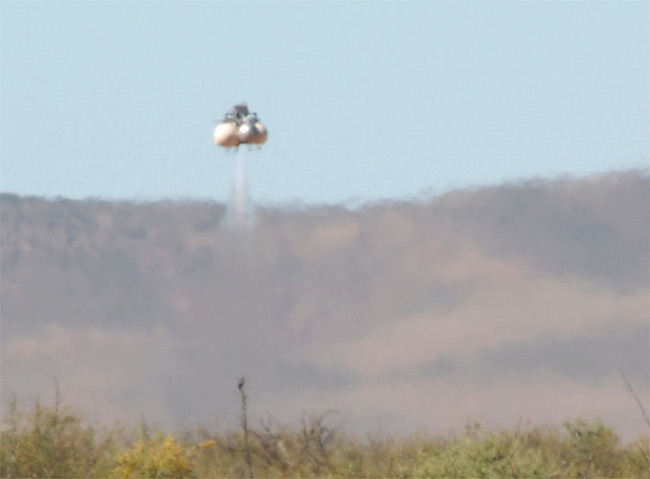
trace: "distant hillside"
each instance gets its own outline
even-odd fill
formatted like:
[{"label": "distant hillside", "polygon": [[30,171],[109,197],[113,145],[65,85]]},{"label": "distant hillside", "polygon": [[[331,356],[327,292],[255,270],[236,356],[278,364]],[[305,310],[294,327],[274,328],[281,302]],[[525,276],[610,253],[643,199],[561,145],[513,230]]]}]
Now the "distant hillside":
[{"label": "distant hillside", "polygon": [[[339,206],[319,206],[290,210],[258,206],[253,228],[226,227],[226,205],[207,202],[136,203],[33,198],[1,195],[1,250],[2,388],[25,396],[47,394],[54,374],[75,401],[101,408],[110,417],[146,410],[162,420],[185,421],[212,414],[217,404],[228,405],[232,378],[245,371],[257,382],[261,410],[283,410],[286,416],[309,407],[333,407],[366,417],[369,425],[378,417],[397,424],[435,424],[414,411],[454,404],[458,410],[454,420],[475,413],[506,421],[494,411],[500,389],[511,389],[524,414],[548,419],[562,406],[527,405],[526,377],[540,377],[539,396],[566,388],[566,396],[593,393],[594,381],[612,385],[620,366],[644,388],[648,389],[649,183],[646,172],[630,171],[576,180],[536,181],[451,193],[425,201],[376,203],[352,210]],[[620,392],[608,392],[582,404],[588,413],[615,414],[609,404]],[[442,385],[450,391],[433,398],[421,391],[424,383]],[[475,405],[456,401],[460,385],[467,383]],[[631,417],[612,419],[623,428],[633,428]],[[567,414],[581,406],[570,402]]]}]

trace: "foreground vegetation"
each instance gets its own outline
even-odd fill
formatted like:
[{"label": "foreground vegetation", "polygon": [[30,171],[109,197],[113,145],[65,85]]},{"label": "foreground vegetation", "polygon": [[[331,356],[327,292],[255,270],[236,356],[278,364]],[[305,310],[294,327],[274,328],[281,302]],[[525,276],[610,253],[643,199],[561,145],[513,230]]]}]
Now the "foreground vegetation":
[{"label": "foreground vegetation", "polygon": [[132,428],[118,426],[108,429],[93,426],[74,410],[57,399],[52,407],[37,403],[25,409],[14,402],[3,415],[0,456],[0,475],[4,478],[36,477],[51,478],[113,478],[296,477],[365,477],[472,478],[476,477],[535,478],[644,478],[649,476],[649,443],[646,437],[624,446],[611,429],[599,422],[574,421],[559,427],[521,427],[514,430],[485,430],[478,424],[468,425],[462,433],[437,439],[416,433],[408,437],[370,436],[362,439],[344,434],[330,425],[335,418],[332,414],[304,418],[297,427],[277,426],[263,422],[256,426],[247,424],[242,414],[242,431],[218,432],[200,427],[173,435],[151,429],[144,423]]}]

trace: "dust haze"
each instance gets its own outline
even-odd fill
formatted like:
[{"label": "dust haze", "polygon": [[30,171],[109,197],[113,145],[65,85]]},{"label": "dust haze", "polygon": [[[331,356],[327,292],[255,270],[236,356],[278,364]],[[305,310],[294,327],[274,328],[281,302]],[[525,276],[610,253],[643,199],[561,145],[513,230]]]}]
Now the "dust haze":
[{"label": "dust haze", "polygon": [[403,433],[422,428],[434,434],[462,427],[468,419],[479,419],[493,426],[511,426],[523,418],[540,424],[574,418],[602,418],[626,438],[646,433],[641,416],[618,371],[622,369],[644,401],[649,396],[649,183],[646,171],[624,171],[577,179],[535,180],[462,191],[411,201],[375,203],[353,208],[318,205],[290,208],[256,206],[253,227],[228,228],[227,205],[206,201],[139,203],[35,198],[1,195],[1,236],[2,402],[14,395],[24,401],[53,398],[53,377],[57,377],[63,398],[99,421],[135,421],[142,416],[165,428],[197,423],[237,424],[236,376],[247,375],[252,414],[292,423],[305,413],[338,410],[343,426],[355,432],[378,430]]}]

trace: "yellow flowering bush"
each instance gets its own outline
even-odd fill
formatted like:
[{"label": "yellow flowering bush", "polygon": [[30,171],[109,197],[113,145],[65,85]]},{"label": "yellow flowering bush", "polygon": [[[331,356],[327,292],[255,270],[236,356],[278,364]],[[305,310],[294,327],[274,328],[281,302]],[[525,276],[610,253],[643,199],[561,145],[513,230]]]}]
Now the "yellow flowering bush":
[{"label": "yellow flowering bush", "polygon": [[142,439],[132,448],[118,455],[116,461],[118,465],[113,471],[114,476],[120,478],[146,478],[150,479],[169,478],[182,478],[189,477],[193,470],[193,464],[181,447],[176,442],[172,435],[160,435],[155,439]]}]

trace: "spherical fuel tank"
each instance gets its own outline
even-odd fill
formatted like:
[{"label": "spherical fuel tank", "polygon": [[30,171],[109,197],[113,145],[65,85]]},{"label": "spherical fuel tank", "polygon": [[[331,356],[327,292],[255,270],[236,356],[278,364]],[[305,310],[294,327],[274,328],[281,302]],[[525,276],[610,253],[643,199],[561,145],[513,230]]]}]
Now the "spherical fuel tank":
[{"label": "spherical fuel tank", "polygon": [[255,136],[255,131],[253,127],[248,123],[245,122],[239,126],[238,131],[238,138],[241,143],[250,143],[252,138]]},{"label": "spherical fuel tank", "polygon": [[225,147],[234,147],[239,146],[240,142],[238,135],[238,128],[233,122],[227,121],[221,123],[215,128],[214,135],[214,140],[216,144]]},{"label": "spherical fuel tank", "polygon": [[253,136],[249,141],[255,144],[262,145],[267,141],[268,137],[268,132],[265,126],[261,122],[257,121],[254,125],[255,134]]}]

